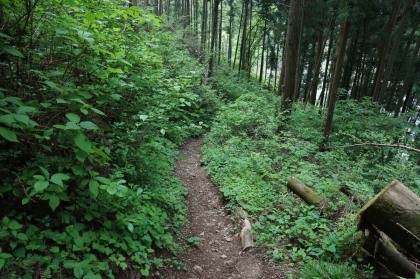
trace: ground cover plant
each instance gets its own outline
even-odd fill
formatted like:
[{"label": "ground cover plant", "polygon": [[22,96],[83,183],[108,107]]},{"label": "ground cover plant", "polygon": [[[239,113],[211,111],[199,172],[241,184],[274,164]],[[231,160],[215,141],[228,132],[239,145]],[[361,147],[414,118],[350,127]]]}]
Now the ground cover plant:
[{"label": "ground cover plant", "polygon": [[[228,203],[228,208],[252,219],[258,244],[269,247],[269,252],[273,258],[292,265],[310,264],[314,260],[333,263],[345,263],[349,266],[359,267],[359,275],[370,274],[371,268],[360,262],[357,246],[361,233],[356,231],[356,215],[361,206],[370,199],[393,179],[399,179],[415,192],[419,193],[420,183],[418,174],[420,169],[416,162],[417,158],[413,155],[397,149],[382,149],[366,147],[357,149],[351,148],[324,149],[322,136],[323,114],[314,106],[297,103],[289,116],[279,112],[280,99],[266,90],[249,91],[241,89],[230,94],[241,96],[222,108],[205,140],[203,160],[213,181],[218,185]],[[412,143],[413,139],[409,131],[415,129],[414,124],[407,121],[409,116],[394,118],[388,114],[379,112],[378,106],[368,100],[359,102],[352,100],[342,100],[337,105],[334,128],[329,141],[329,146],[338,146],[364,142],[399,143]],[[291,176],[295,176],[327,199],[330,209],[321,216],[318,209],[304,204],[298,197],[287,191],[287,181]],[[215,77],[214,82],[224,84],[237,82],[225,80],[222,75]],[[342,269],[326,265],[327,269],[343,272]],[[233,84],[228,88],[236,88]]]},{"label": "ground cover plant", "polygon": [[3,31],[0,35],[0,201],[0,278],[112,278],[124,271],[135,271],[146,277],[153,266],[162,266],[163,260],[154,256],[156,250],[165,248],[171,250],[175,247],[172,236],[184,219],[185,211],[184,198],[186,191],[172,174],[173,162],[177,155],[176,148],[186,137],[200,133],[212,113],[215,99],[207,87],[200,85],[201,68],[180,43],[177,34],[166,32],[160,18],[123,1],[49,1],[1,1]]}]

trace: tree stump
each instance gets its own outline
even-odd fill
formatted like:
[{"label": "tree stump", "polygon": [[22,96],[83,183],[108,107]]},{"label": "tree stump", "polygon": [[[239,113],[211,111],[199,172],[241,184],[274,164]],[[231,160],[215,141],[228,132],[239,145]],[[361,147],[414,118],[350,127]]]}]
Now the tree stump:
[{"label": "tree stump", "polygon": [[392,182],[361,209],[359,213],[359,229],[369,228],[371,223],[373,225],[388,236],[403,249],[418,260],[420,259],[420,198],[401,183],[396,180]]}]

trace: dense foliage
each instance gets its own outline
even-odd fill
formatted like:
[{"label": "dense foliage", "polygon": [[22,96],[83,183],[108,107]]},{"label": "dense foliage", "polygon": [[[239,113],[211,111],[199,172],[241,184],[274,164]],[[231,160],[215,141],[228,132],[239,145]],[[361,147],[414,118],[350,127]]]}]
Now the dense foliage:
[{"label": "dense foliage", "polygon": [[[232,95],[243,93],[239,98],[223,107],[206,138],[204,149],[204,161],[213,180],[219,187],[227,201],[229,208],[251,218],[254,224],[258,243],[270,247],[270,254],[276,259],[294,264],[319,259],[331,262],[346,262],[350,265],[358,263],[356,250],[358,239],[362,234],[356,232],[356,214],[361,205],[370,199],[393,179],[399,179],[419,195],[420,185],[419,174],[420,168],[416,163],[416,156],[397,149],[357,148],[341,148],[324,151],[319,151],[323,141],[322,128],[323,122],[317,108],[310,105],[296,104],[290,118],[286,118],[279,111],[280,102],[279,98],[264,90],[257,90],[257,86],[250,83],[244,87],[245,80],[241,80],[236,92],[232,92],[235,81],[230,81],[219,75],[214,79],[215,85],[222,93],[227,87]],[[394,118],[384,113],[380,113],[376,104],[366,100],[362,102],[348,100],[338,102],[334,129],[329,142],[333,146],[364,142],[403,143],[412,143],[412,135],[406,132],[415,126],[407,121],[408,116]],[[287,191],[286,184],[290,176],[295,176],[326,198],[330,209],[321,217],[317,209],[303,204],[302,200]]]},{"label": "dense foliage", "polygon": [[155,249],[173,249],[172,233],[184,219],[185,209],[183,199],[186,191],[172,175],[172,165],[177,154],[176,147],[185,137],[199,133],[214,108],[215,100],[200,82],[201,77],[200,66],[188,55],[174,34],[165,31],[157,17],[136,7],[128,7],[125,1],[109,1],[50,0],[46,1],[1,1],[2,17],[0,39],[0,172],[0,278],[46,278],[53,277],[98,278],[102,275],[112,278],[124,269],[136,270],[147,276],[151,267],[162,264],[162,260],[153,256]]}]

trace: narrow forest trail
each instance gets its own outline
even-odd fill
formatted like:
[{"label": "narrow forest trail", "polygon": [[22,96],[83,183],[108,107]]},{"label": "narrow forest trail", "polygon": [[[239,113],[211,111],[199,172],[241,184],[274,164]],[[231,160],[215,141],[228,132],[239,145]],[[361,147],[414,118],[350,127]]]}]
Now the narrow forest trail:
[{"label": "narrow forest trail", "polygon": [[[181,239],[187,239],[191,237],[197,237],[201,239],[197,247],[193,246],[180,254],[179,260],[187,265],[187,270],[165,270],[154,273],[153,278],[190,279],[196,278],[217,279],[231,279],[235,278],[252,279],[288,278],[284,274],[265,258],[262,249],[255,248],[245,252],[241,252],[242,247],[238,235],[234,233],[235,227],[225,212],[220,193],[217,188],[213,186],[203,167],[200,163],[203,138],[189,138],[180,150],[181,157],[176,164],[175,175],[180,178],[184,186],[188,188],[188,222],[182,230]],[[237,226],[236,231],[242,229]]]}]

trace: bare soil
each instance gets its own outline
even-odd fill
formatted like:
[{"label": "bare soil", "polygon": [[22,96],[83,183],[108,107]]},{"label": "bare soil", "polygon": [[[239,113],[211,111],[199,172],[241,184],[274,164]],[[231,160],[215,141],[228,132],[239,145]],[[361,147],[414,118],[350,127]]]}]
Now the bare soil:
[{"label": "bare soil", "polygon": [[288,278],[283,272],[265,257],[265,249],[256,247],[243,252],[240,239],[237,232],[241,230],[241,224],[234,224],[225,210],[224,204],[220,193],[217,188],[213,185],[200,162],[201,158],[201,147],[203,143],[203,137],[188,139],[180,150],[181,157],[176,164],[175,175],[179,177],[184,186],[188,188],[188,222],[182,230],[181,236],[176,240],[187,243],[192,236],[196,240],[189,248],[184,250],[178,257],[180,262],[184,263],[186,268],[179,269],[175,268],[156,271],[152,274],[151,278],[186,279],[204,278],[209,279],[231,279],[235,278],[252,279]]}]

